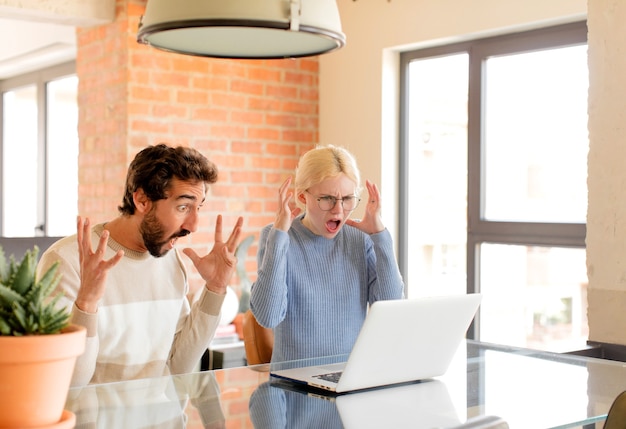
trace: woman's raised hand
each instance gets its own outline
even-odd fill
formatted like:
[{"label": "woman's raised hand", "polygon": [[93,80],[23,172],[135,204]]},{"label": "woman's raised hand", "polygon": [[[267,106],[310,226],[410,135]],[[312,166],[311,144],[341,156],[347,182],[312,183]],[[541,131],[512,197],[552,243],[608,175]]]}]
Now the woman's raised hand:
[{"label": "woman's raised hand", "polygon": [[297,207],[293,209],[290,207],[289,202],[294,194],[289,190],[292,180],[291,176],[285,180],[279,189],[278,211],[277,212],[274,224],[274,228],[284,231],[288,231],[291,226],[293,221],[300,213],[301,209]]}]

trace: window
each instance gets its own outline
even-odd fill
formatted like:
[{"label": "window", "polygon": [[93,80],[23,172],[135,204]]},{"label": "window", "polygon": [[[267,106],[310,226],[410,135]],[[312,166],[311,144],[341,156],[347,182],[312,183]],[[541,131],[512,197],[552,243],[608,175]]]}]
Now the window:
[{"label": "window", "polygon": [[402,125],[400,179],[401,192],[399,258],[409,297],[481,291],[484,296],[477,320],[469,335],[482,341],[557,351],[574,350],[584,347],[587,339],[586,298],[585,226],[587,202],[586,186],[588,141],[587,128],[587,30],[584,22],[404,53],[401,57],[402,101]]},{"label": "window", "polygon": [[0,91],[2,95],[1,148],[0,157],[1,161],[0,236],[7,237],[62,236],[74,233],[77,211],[78,175],[78,135],[77,80],[74,62],[5,80],[0,81]]}]

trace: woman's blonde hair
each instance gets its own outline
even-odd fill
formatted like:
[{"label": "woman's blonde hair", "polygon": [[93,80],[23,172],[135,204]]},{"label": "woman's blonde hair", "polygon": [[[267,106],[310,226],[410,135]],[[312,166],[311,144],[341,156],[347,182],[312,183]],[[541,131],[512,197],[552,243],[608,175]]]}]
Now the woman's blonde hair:
[{"label": "woman's blonde hair", "polygon": [[[361,191],[360,175],[355,158],[349,151],[344,148],[331,145],[319,146],[305,153],[300,159],[296,169],[294,185],[296,196],[313,186],[329,178],[335,177],[343,173],[356,184],[355,192],[358,197]],[[295,198],[299,205],[301,205],[299,198]]]}]

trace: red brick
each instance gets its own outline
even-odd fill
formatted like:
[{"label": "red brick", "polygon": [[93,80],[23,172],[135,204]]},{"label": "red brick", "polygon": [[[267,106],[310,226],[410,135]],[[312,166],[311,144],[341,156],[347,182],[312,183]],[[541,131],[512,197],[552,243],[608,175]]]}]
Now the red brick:
[{"label": "red brick", "polygon": [[256,111],[252,112],[243,110],[239,111],[232,111],[230,115],[231,122],[236,123],[240,123],[246,125],[260,125],[264,124],[265,120],[265,114],[261,112]]},{"label": "red brick", "polygon": [[221,108],[205,107],[198,107],[196,106],[192,108],[192,113],[191,118],[194,120],[205,120],[215,122],[219,122],[224,123],[229,119],[230,115],[229,110]]},{"label": "red brick", "polygon": [[209,98],[208,94],[195,91],[177,91],[175,99],[177,103],[189,104],[194,105],[194,104],[199,105],[207,105]]},{"label": "red brick", "polygon": [[279,139],[281,134],[279,129],[267,128],[262,128],[249,128],[248,131],[247,136],[252,139],[271,140],[275,140]]},{"label": "red brick", "polygon": [[243,141],[234,141],[231,146],[233,153],[239,153],[246,154],[250,156],[256,154],[262,154],[265,146],[257,141],[249,141],[245,140]]},{"label": "red brick", "polygon": [[246,80],[233,80],[230,85],[230,90],[234,92],[255,95],[262,95],[264,91],[264,85]]},{"label": "red brick", "polygon": [[208,76],[192,77],[192,88],[199,90],[220,90],[224,91],[228,90],[229,85],[230,77],[226,76],[219,76],[212,75]]}]

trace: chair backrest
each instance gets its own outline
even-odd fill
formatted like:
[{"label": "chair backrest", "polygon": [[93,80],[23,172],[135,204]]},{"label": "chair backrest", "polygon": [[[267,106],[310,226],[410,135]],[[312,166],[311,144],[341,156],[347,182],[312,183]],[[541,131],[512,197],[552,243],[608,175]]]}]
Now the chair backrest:
[{"label": "chair backrest", "polygon": [[274,339],[273,330],[268,328],[262,327],[258,322],[249,308],[244,314],[243,323],[243,332],[245,352],[248,365],[256,365],[269,363],[272,355]]},{"label": "chair backrest", "polygon": [[603,428],[606,429],[626,429],[626,390],[618,395],[612,404],[610,408],[605,422]]}]

